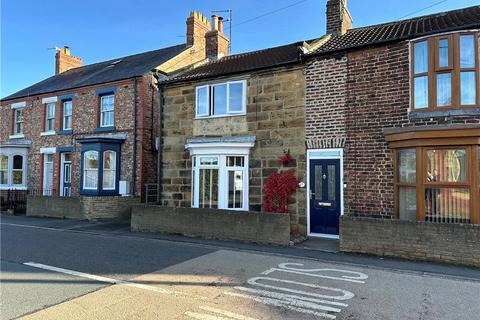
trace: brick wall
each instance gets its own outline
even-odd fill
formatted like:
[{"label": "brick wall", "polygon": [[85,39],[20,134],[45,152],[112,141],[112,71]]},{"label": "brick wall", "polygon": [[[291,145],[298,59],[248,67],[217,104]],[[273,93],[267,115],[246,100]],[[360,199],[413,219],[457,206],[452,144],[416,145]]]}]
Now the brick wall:
[{"label": "brick wall", "polygon": [[307,62],[306,71],[306,137],[308,149],[344,147],[345,213],[378,217],[389,217],[393,215],[394,203],[392,152],[385,140],[383,132],[385,128],[413,126],[434,126],[440,124],[457,124],[480,123],[480,115],[449,116],[441,115],[418,118],[409,112],[409,54],[407,41],[393,44],[350,51],[331,56],[320,57]]},{"label": "brick wall", "polygon": [[342,216],[340,227],[340,251],[371,254],[382,256],[399,257],[408,259],[425,260],[452,263],[480,267],[480,246],[478,245],[480,237],[480,225],[439,224],[435,223],[413,222],[385,219],[378,219]]},{"label": "brick wall", "polygon": [[[165,206],[176,207],[189,207],[191,203],[191,162],[189,154],[185,149],[186,138],[203,136],[232,136],[255,135],[257,140],[255,147],[251,149],[249,168],[249,196],[250,210],[261,211],[263,185],[270,174],[278,170],[295,169],[297,176],[301,179],[305,180],[305,153],[304,134],[305,130],[304,97],[305,86],[303,68],[281,69],[247,75],[242,75],[241,78],[247,78],[247,114],[243,116],[195,120],[195,96],[194,83],[168,86],[165,90],[164,122],[163,185],[162,199]],[[306,233],[305,199],[304,189],[300,189],[291,200],[289,207],[293,233]],[[279,160],[285,150],[289,150],[295,160],[288,169],[280,166]]]}]

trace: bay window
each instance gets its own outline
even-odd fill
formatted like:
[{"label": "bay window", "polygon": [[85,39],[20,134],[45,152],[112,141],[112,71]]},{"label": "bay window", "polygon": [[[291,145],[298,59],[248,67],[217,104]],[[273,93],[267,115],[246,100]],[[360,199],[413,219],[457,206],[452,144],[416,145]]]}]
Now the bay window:
[{"label": "bay window", "polygon": [[27,159],[27,148],[23,147],[2,147],[0,150],[0,189],[26,189],[27,181],[26,177]]},{"label": "bay window", "polygon": [[246,188],[248,179],[248,156],[230,155],[202,155],[192,157],[192,206],[200,208],[215,208],[237,210],[248,210],[248,193]]},{"label": "bay window", "polygon": [[[465,137],[460,129],[458,136],[453,135],[449,138],[432,138],[432,132],[410,134],[409,140],[398,140],[393,136],[387,138],[393,148],[394,162],[396,166],[394,183],[396,203],[396,215],[400,220],[423,221],[442,223],[480,223],[480,158],[479,136]],[[433,134],[442,135],[441,130]]]},{"label": "bay window", "polygon": [[93,137],[89,138],[83,138],[76,140],[82,145],[81,170],[81,182],[80,195],[99,195],[103,196],[118,195],[119,190],[120,170],[120,145],[124,142],[124,138],[102,137]]},{"label": "bay window", "polygon": [[246,81],[232,81],[228,82],[200,86],[196,88],[196,118],[210,117],[227,116],[232,115],[245,114],[246,110]]},{"label": "bay window", "polygon": [[463,32],[420,39],[413,42],[411,48],[411,99],[412,111],[425,111],[466,108],[464,107],[480,107],[479,81],[478,32]]}]

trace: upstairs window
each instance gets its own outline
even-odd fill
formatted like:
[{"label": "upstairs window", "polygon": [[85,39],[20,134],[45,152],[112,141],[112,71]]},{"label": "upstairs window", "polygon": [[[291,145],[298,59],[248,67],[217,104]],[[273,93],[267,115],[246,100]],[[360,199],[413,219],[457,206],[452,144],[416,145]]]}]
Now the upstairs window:
[{"label": "upstairs window", "polygon": [[412,43],[411,90],[411,97],[412,111],[426,111],[472,107],[478,107],[480,104],[478,76],[479,72],[478,51],[478,32],[465,32],[467,33],[450,34],[433,37],[416,41]]},{"label": "upstairs window", "polygon": [[46,105],[45,120],[45,132],[54,131],[55,119],[55,103],[49,103]]},{"label": "upstairs window", "polygon": [[23,132],[23,124],[24,120],[23,115],[23,108],[19,108],[14,110],[14,132],[12,133],[17,134],[22,134]]},{"label": "upstairs window", "polygon": [[246,110],[246,81],[234,81],[230,82],[200,86],[196,88],[196,118],[227,116],[232,115],[245,114]]},{"label": "upstairs window", "polygon": [[113,127],[114,125],[114,96],[113,94],[111,95],[107,95],[101,96],[100,100],[100,126],[103,127]]},{"label": "upstairs window", "polygon": [[71,130],[72,128],[72,101],[70,100],[63,102],[63,130]]}]

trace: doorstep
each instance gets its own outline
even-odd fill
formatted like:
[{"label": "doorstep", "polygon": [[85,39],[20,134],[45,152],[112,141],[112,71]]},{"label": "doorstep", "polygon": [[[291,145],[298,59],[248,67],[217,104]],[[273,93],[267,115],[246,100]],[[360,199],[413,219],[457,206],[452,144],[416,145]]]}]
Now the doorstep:
[{"label": "doorstep", "polygon": [[310,237],[303,242],[296,245],[294,246],[301,249],[309,250],[313,250],[332,253],[338,253],[340,252],[339,245],[339,240],[337,239],[320,238],[316,237]]}]

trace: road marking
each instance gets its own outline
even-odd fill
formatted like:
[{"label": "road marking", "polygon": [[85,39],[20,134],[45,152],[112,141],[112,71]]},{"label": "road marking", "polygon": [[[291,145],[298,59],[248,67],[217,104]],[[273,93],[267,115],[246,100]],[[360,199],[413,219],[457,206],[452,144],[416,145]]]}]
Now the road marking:
[{"label": "road marking", "polygon": [[259,320],[257,319],[241,315],[231,312],[207,306],[199,306],[200,309],[206,311],[218,314],[225,316],[227,316],[227,318],[221,317],[215,315],[207,314],[203,314],[189,311],[185,312],[185,316],[186,315],[193,318],[203,320],[233,320],[231,319],[240,320]]},{"label": "road marking", "polygon": [[46,265],[33,262],[25,262],[24,265],[65,274],[71,275],[83,278],[91,279],[100,282],[126,286],[155,292],[165,294],[177,296],[185,296],[196,299],[204,300],[208,299],[208,298],[177,291],[172,291],[158,287],[121,280],[100,276],[67,269]]},{"label": "road marking", "polygon": [[[267,277],[255,277],[247,280],[250,285],[279,290],[287,292],[300,294],[320,298],[324,298],[338,300],[348,300],[354,297],[354,294],[346,290],[328,287],[316,285],[315,284],[299,282],[290,280],[273,278]],[[274,282],[280,282],[290,284],[292,284],[329,291],[339,292],[343,294],[339,296],[333,296],[314,293],[309,292],[301,290],[292,289],[284,287],[279,287],[272,285],[263,284],[258,282],[258,280],[266,280]]]},{"label": "road marking", "polygon": [[286,299],[286,298],[302,300],[312,302],[332,305],[342,307],[348,307],[348,304],[343,303],[339,302],[323,300],[296,295],[280,293],[281,292],[276,292],[264,290],[260,290],[246,287],[237,286],[233,288],[235,289],[247,292],[256,294],[260,296],[265,296],[280,299]]},{"label": "road marking", "polygon": [[[273,298],[261,297],[250,295],[243,294],[232,292],[224,292],[224,294],[231,296],[244,298],[253,300],[262,303],[266,305],[271,305],[288,309],[294,311],[302,313],[311,314],[313,315],[330,319],[336,319],[336,316],[321,312],[310,310],[298,306],[303,304],[297,300],[296,302],[290,301],[279,300]],[[312,304],[307,308],[317,307],[316,305]],[[307,302],[304,303],[307,304]]]}]

